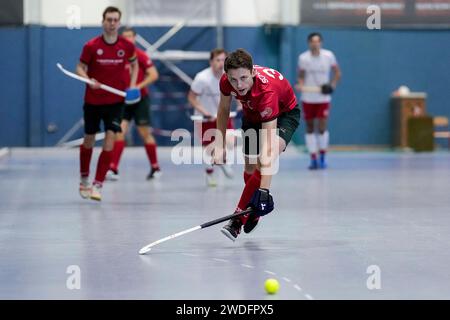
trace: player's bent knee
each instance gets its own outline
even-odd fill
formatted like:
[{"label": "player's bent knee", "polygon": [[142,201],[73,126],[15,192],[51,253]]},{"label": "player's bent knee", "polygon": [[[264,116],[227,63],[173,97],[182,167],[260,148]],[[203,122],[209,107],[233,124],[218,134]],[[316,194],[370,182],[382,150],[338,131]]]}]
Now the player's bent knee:
[{"label": "player's bent knee", "polygon": [[83,145],[86,148],[92,148],[95,144],[95,134],[88,134],[84,136]]}]

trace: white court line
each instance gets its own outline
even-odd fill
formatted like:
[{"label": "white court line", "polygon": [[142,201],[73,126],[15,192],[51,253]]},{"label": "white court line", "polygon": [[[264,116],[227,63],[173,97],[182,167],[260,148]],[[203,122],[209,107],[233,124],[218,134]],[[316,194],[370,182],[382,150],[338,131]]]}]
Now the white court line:
[{"label": "white court line", "polygon": [[9,148],[5,147],[3,148],[1,148],[0,151],[0,158],[9,154],[10,151]]},{"label": "white court line", "polygon": [[187,253],[182,253],[183,255],[188,256],[194,257],[198,257],[199,255]]},{"label": "white court line", "polygon": [[293,286],[296,290],[301,291],[302,291],[302,288],[297,284],[296,284]]},{"label": "white court line", "polygon": [[[231,261],[219,258],[212,258],[212,260],[220,262],[225,262],[227,263]],[[295,284],[291,286],[298,291],[301,292],[304,290],[297,284]],[[243,267],[250,269],[255,269],[255,266],[250,265],[246,264],[239,264]],[[308,300],[314,300],[314,299],[310,294],[306,293],[305,292],[304,297]],[[276,273],[269,270],[264,270],[263,272],[268,274],[271,275],[276,276]],[[200,257],[199,255],[187,253],[182,253],[182,255],[196,257]],[[290,283],[293,281],[289,278],[285,277],[281,277],[285,282]]]}]

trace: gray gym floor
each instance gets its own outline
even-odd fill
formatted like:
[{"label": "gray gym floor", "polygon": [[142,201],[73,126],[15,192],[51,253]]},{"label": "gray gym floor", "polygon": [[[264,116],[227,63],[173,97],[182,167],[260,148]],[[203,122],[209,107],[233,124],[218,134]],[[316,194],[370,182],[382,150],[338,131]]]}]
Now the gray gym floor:
[{"label": "gray gym floor", "polygon": [[[11,155],[0,158],[0,298],[5,299],[450,299],[450,153],[419,154],[338,152],[329,154],[329,170],[314,172],[307,171],[308,157],[291,147],[282,157],[280,173],[273,180],[272,191],[276,205],[275,211],[264,218],[253,234],[242,234],[234,244],[219,232],[220,225],[201,230],[161,244],[144,257],[137,254],[141,247],[155,240],[213,219],[232,213],[243,187],[242,166],[235,165],[236,179],[228,180],[219,175],[219,187],[206,188],[202,168],[198,165],[175,166],[170,160],[170,148],[160,149],[159,156],[164,174],[158,181],[145,181],[149,166],[143,148],[126,148],[121,164],[121,181],[105,183],[102,203],[81,199],[78,193],[78,150],[50,148],[46,149],[12,149]],[[73,265],[80,267],[80,289],[68,290],[66,283],[70,275],[66,270]],[[371,265],[378,267],[381,289],[368,290],[367,284]],[[262,285],[267,278],[277,278],[281,286],[277,295],[267,296]],[[91,167],[91,176],[94,172],[99,151],[95,150]]]}]

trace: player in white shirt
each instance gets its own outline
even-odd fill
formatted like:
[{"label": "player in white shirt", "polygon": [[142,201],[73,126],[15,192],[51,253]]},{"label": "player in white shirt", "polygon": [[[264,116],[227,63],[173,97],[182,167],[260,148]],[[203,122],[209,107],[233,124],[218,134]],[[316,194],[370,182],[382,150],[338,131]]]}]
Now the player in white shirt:
[{"label": "player in white shirt", "polygon": [[[194,107],[196,115],[202,115],[205,119],[201,124],[202,144],[204,148],[214,141],[214,136],[212,139],[208,139],[208,135],[204,136],[205,132],[209,129],[216,129],[216,119],[220,96],[219,82],[224,70],[224,62],[227,54],[225,50],[221,49],[213,49],[210,54],[209,67],[201,71],[195,76],[188,95],[188,102]],[[207,164],[205,169],[206,173],[206,179],[208,186],[216,186],[216,181],[214,175],[214,169],[211,164]],[[227,178],[232,178],[233,174],[231,168],[227,165],[221,165],[220,167]],[[231,118],[228,124],[228,129],[234,129]]]},{"label": "player in white shirt", "polygon": [[[298,64],[298,82],[295,88],[301,92],[301,98],[305,120],[307,125],[307,132],[305,136],[306,143],[311,159],[309,169],[313,170],[326,167],[325,157],[329,142],[329,133],[327,129],[327,121],[329,114],[331,96],[341,76],[341,72],[333,52],[321,48],[322,44],[322,37],[320,33],[311,33],[308,37],[309,50],[299,55]],[[307,88],[320,87],[320,92],[308,92]],[[318,123],[318,135],[315,134],[315,119]],[[332,72],[333,78],[330,80]],[[320,159],[317,158],[319,152]]]}]

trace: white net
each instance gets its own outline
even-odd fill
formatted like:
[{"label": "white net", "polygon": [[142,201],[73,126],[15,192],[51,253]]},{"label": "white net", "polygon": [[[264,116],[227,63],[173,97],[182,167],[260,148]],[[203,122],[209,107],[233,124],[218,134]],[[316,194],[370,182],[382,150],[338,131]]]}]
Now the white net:
[{"label": "white net", "polygon": [[211,26],[217,24],[217,7],[218,1],[214,0],[133,0],[128,0],[128,22],[133,25],[138,26],[171,25],[178,23],[186,19],[186,25]]}]

